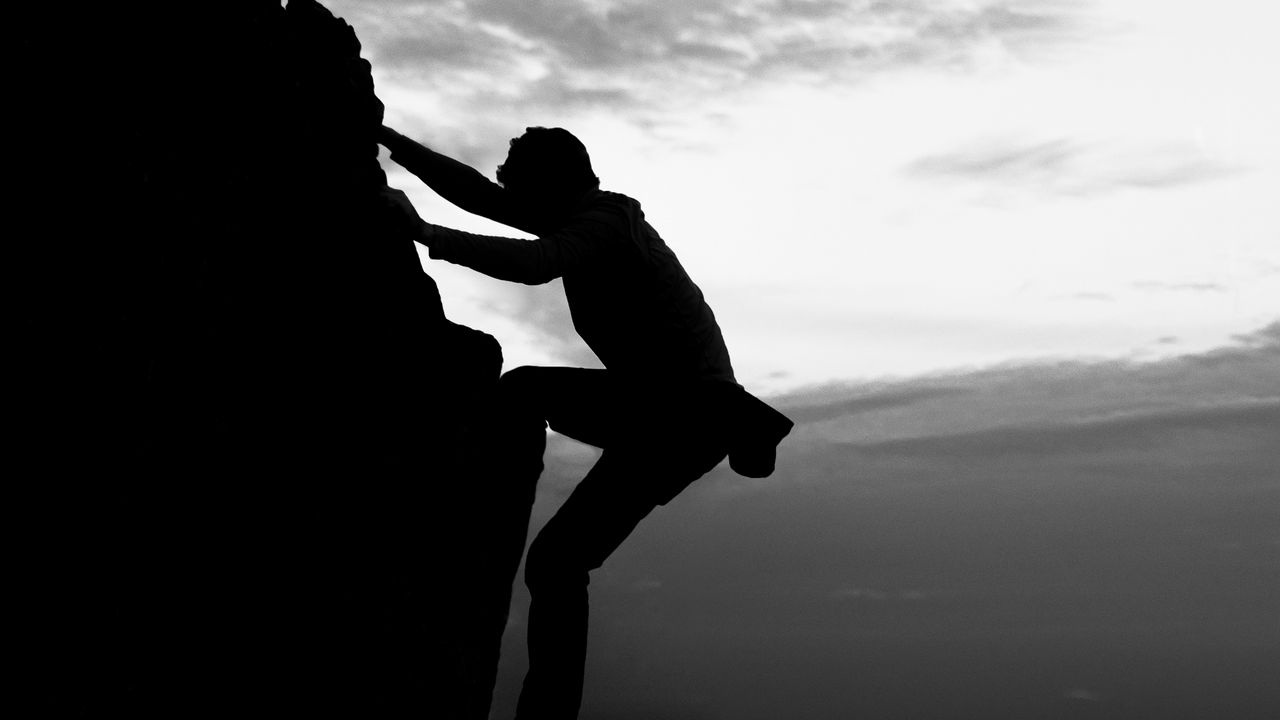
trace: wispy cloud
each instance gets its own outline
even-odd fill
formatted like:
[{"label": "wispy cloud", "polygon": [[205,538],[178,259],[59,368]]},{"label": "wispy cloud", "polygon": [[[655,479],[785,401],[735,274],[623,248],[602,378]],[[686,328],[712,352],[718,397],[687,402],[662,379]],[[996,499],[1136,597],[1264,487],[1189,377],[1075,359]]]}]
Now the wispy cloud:
[{"label": "wispy cloud", "polygon": [[1132,284],[1134,288],[1143,291],[1172,292],[1218,293],[1227,291],[1227,287],[1219,283],[1205,282],[1168,282],[1145,281]]},{"label": "wispy cloud", "polygon": [[1177,143],[1128,145],[1117,142],[1089,142],[1061,138],[1031,142],[1006,139],[976,141],[968,147],[924,156],[905,167],[907,177],[924,180],[976,182],[1000,188],[1065,195],[1088,196],[1124,188],[1153,189],[1172,188],[1219,179],[1239,172],[1240,168],[1213,158],[1193,144]]},{"label": "wispy cloud", "polygon": [[957,177],[1019,182],[1058,175],[1082,154],[1082,148],[1068,140],[1060,139],[1035,143],[1013,143],[989,142],[959,150],[926,156],[915,161],[907,168],[908,174],[924,177]]},{"label": "wispy cloud", "polygon": [[[858,457],[885,456],[927,458],[934,461],[956,461],[964,459],[1027,457],[1082,457],[1101,453],[1150,448],[1164,439],[1189,436],[1204,428],[1229,434],[1254,444],[1266,429],[1280,427],[1280,396],[1273,398],[1168,410],[1138,412],[1120,417],[1107,415],[1064,421],[1046,421],[1026,426],[1005,426],[972,432],[848,445]],[[1280,448],[1270,458],[1280,464]]]},{"label": "wispy cloud", "polygon": [[[961,387],[930,387],[908,387],[900,389],[868,389],[865,394],[829,402],[823,402],[818,398],[816,403],[789,407],[788,412],[790,418],[799,425],[894,408],[902,408],[920,404],[926,401],[970,392],[970,389]],[[822,391],[816,391],[813,395],[820,395]],[[793,396],[791,403],[797,401]]]},{"label": "wispy cloud", "polygon": [[501,97],[504,107],[524,109],[558,106],[567,100],[598,107],[686,108],[691,100],[772,82],[852,82],[873,73],[911,68],[964,68],[993,53],[1023,59],[1079,41],[1089,34],[1087,5],[1065,0],[987,0],[978,2],[903,0],[840,2],[825,0],[669,0],[657,1],[553,0],[440,2],[333,0],[329,5],[358,24],[376,68],[483,105],[487,97]]},{"label": "wispy cloud", "polygon": [[1033,443],[1058,433],[1085,441],[1095,432],[1101,440],[1110,434],[1153,432],[1204,422],[1229,422],[1232,417],[1251,419],[1280,402],[1280,321],[1236,338],[1234,344],[1216,350],[1147,363],[1116,361],[1012,365],[964,373],[942,374],[880,385],[826,386],[775,398],[775,402],[800,423],[815,426],[813,430],[797,429],[796,440],[870,447],[939,437],[964,437],[995,441],[1001,432],[1013,442]]},{"label": "wispy cloud", "polygon": [[1233,339],[1249,350],[1258,350],[1271,357],[1280,356],[1280,322],[1276,322],[1252,333],[1236,335]]}]

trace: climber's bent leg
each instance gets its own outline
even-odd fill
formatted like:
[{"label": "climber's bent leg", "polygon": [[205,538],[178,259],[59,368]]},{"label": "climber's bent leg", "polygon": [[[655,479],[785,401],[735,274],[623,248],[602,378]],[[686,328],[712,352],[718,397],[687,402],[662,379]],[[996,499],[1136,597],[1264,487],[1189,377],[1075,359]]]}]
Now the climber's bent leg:
[{"label": "climber's bent leg", "polygon": [[679,388],[661,385],[641,387],[620,384],[612,373],[603,370],[527,367],[508,372],[501,381],[513,415],[545,420],[556,432],[605,449],[601,458],[534,540],[526,559],[525,579],[532,599],[529,615],[529,665],[516,716],[525,720],[575,719],[581,702],[587,635],[589,572],[601,566],[644,517],[718,464],[725,456],[724,444],[704,410]]},{"label": "climber's bent leg", "polygon": [[655,505],[652,495],[633,474],[640,470],[639,464],[624,454],[607,451],[535,539],[526,558],[525,580],[531,595],[528,625],[529,669],[518,704],[517,718],[551,720],[576,718],[581,700],[587,636],[588,604],[588,572],[599,567]]},{"label": "climber's bent leg", "polygon": [[546,422],[558,433],[599,448],[615,445],[630,432],[629,426],[634,424],[635,410],[608,371],[582,368],[525,366],[513,369],[502,376],[500,386],[506,412],[525,419],[533,417]]}]

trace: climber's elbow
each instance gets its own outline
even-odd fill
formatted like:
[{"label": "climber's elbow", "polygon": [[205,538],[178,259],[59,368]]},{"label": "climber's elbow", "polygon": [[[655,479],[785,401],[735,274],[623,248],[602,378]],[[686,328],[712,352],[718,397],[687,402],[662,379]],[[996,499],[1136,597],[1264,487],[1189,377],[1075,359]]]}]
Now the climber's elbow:
[{"label": "climber's elbow", "polygon": [[524,275],[519,281],[524,284],[533,286],[546,284],[559,277],[559,273],[550,268],[540,267],[533,269]]}]

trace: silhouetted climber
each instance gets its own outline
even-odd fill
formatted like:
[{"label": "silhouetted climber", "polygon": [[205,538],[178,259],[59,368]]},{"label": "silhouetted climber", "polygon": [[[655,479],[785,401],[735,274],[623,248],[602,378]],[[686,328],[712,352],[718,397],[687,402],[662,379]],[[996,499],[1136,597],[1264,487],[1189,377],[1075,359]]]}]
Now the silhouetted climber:
[{"label": "silhouetted climber", "polygon": [[443,197],[463,209],[535,235],[533,241],[468,233],[423,222],[401,191],[387,189],[387,203],[408,221],[408,231],[437,258],[466,266],[495,278],[536,285],[561,276],[575,328],[607,369],[521,367],[506,373],[498,383],[503,451],[520,455],[507,467],[528,473],[532,484],[541,472],[546,427],[604,450],[602,456],[532,543],[526,561],[525,579],[531,595],[528,638],[530,663],[516,717],[543,720],[576,717],[581,700],[587,633],[587,579],[654,508],[665,503],[728,456],[734,471],[757,478],[773,471],[775,448],[793,423],[737,385],[722,333],[702,294],[657,232],[646,222],[638,201],[600,189],[585,146],[565,129],[535,127],[513,141],[495,184],[473,169],[384,127],[380,140],[398,162]]}]

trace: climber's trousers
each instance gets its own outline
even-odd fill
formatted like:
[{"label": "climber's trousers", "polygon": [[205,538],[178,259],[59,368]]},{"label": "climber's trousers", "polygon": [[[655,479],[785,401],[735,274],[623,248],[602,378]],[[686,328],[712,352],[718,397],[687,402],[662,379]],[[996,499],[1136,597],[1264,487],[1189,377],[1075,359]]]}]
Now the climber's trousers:
[{"label": "climber's trousers", "polygon": [[600,459],[533,541],[526,558],[525,580],[531,596],[528,624],[529,665],[516,717],[527,720],[575,719],[581,701],[586,650],[588,607],[588,572],[599,567],[646,515],[716,466],[726,455],[725,443],[708,410],[681,388],[621,385],[605,370],[527,367],[511,371],[502,378],[503,401],[511,418],[537,431],[549,426],[557,432],[604,449]]}]

